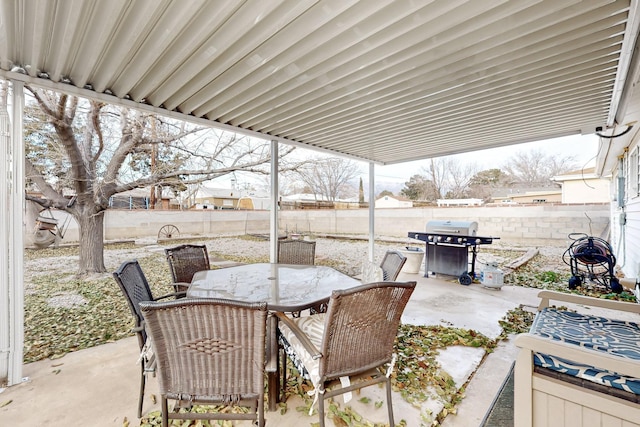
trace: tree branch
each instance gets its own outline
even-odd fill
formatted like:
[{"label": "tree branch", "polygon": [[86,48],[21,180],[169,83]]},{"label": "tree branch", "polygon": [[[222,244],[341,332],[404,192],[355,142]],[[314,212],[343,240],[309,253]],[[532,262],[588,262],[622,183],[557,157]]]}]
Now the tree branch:
[{"label": "tree branch", "polygon": [[93,101],[91,103],[91,109],[90,116],[92,127],[96,134],[98,139],[98,148],[95,153],[91,160],[92,163],[96,162],[100,157],[104,149],[104,141],[101,124],[100,123],[100,113],[102,108],[105,104]]},{"label": "tree branch", "polygon": [[42,199],[27,195],[28,200],[37,199],[36,202],[45,207],[55,207],[61,209],[65,208],[68,201],[64,197],[63,195],[59,193],[48,183],[44,179],[40,172],[32,164],[29,159],[25,159],[25,170],[26,178],[31,180],[40,190],[45,197],[50,200],[50,203],[46,206],[38,201]]}]

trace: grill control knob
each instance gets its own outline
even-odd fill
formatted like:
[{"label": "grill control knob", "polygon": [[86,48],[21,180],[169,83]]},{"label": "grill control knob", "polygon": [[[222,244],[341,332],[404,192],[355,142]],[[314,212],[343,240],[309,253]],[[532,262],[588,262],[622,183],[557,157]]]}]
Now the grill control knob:
[{"label": "grill control knob", "polygon": [[453,241],[452,240],[452,237],[446,237],[446,241],[449,242]]}]

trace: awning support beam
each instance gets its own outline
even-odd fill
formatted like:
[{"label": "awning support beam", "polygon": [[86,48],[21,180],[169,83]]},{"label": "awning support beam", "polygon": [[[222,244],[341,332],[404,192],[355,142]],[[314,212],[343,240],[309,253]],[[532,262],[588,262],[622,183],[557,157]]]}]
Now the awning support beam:
[{"label": "awning support beam", "polygon": [[271,198],[270,221],[270,263],[277,263],[278,229],[278,215],[279,183],[278,179],[279,161],[279,148],[277,140],[271,140],[271,160],[270,164],[271,184],[270,198]]},{"label": "awning support beam", "polygon": [[375,165],[372,161],[369,164],[369,233],[369,261],[374,263],[375,235]]},{"label": "awning support beam", "polygon": [[0,101],[0,139],[2,147],[0,151],[0,208],[0,228],[2,226],[0,252],[0,384],[5,382],[9,385],[15,385],[22,382],[22,374],[24,339],[24,290],[23,286],[24,276],[23,270],[24,260],[23,235],[24,230],[23,223],[25,199],[24,194],[25,169],[24,164],[23,119],[24,102],[23,83],[18,81],[11,81],[11,126],[8,122],[9,116],[5,103]]}]

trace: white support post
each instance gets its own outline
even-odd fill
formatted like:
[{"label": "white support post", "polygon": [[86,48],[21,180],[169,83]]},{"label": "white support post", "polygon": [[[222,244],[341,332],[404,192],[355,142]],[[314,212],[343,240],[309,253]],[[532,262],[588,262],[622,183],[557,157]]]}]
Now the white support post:
[{"label": "white support post", "polygon": [[9,284],[11,283],[9,277],[9,230],[11,226],[8,215],[10,186],[8,178],[10,169],[9,165],[11,141],[10,121],[5,102],[8,98],[8,94],[4,92],[8,87],[0,86],[4,93],[0,93],[0,199],[0,237],[1,241],[0,246],[0,387],[8,381],[9,371],[9,360],[12,356],[12,351],[10,335],[12,333],[10,311],[11,306]]},{"label": "white support post", "polygon": [[369,261],[374,263],[375,236],[375,165],[372,161],[369,164]]},{"label": "white support post", "polygon": [[271,144],[271,161],[270,165],[271,167],[270,171],[271,175],[271,194],[270,192],[271,199],[270,222],[270,263],[277,263],[278,228],[278,205],[279,193],[278,172],[279,168],[278,151],[278,142],[272,139]]},{"label": "white support post", "polygon": [[24,309],[23,268],[24,260],[23,237],[24,228],[23,224],[25,200],[24,195],[24,173],[23,113],[24,103],[23,82],[12,81],[11,126],[9,126],[9,116],[5,105],[0,105],[0,141],[2,145],[0,152],[0,223],[1,230],[0,264],[0,383],[5,382],[9,385],[19,384],[22,380],[23,351],[24,343]]}]

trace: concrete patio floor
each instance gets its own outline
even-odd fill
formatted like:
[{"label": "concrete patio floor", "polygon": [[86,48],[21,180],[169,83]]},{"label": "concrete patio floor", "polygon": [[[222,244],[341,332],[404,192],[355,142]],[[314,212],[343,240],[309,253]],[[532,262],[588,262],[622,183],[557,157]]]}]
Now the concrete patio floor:
[{"label": "concrete patio floor", "polygon": [[[133,426],[139,425],[136,413],[139,382],[139,368],[137,364],[137,341],[132,337],[120,341],[68,354],[59,359],[38,361],[24,366],[25,382],[0,392],[0,425],[13,426],[96,426],[127,425],[125,419]],[[507,286],[499,290],[486,288],[478,284],[463,287],[451,278],[426,278],[421,274],[401,274],[397,280],[417,280],[418,285],[404,313],[403,322],[416,325],[431,325],[438,324],[473,329],[495,339],[501,331],[498,321],[511,309],[521,304],[536,306],[538,290]],[[439,360],[444,370],[452,376],[459,387],[471,379],[466,389],[466,396],[458,407],[457,415],[448,415],[441,425],[448,427],[466,427],[479,425],[515,358],[515,349],[512,340],[503,341],[493,353],[486,355],[481,348],[453,347],[441,352]],[[394,393],[394,411],[397,422],[404,419],[410,427],[426,425],[425,416],[430,411],[435,415],[443,408],[442,403],[435,400],[429,400],[419,409],[406,403],[399,394]],[[317,415],[310,416],[295,409],[303,404],[299,398],[289,397],[286,413],[266,412],[267,426],[286,427],[306,426],[318,421]],[[376,422],[386,422],[386,408],[372,409],[372,404],[365,406],[354,399],[349,404],[359,413]],[[160,409],[147,397],[153,394],[157,395],[157,381],[152,377],[148,379],[144,413]],[[374,400],[382,400],[383,390],[370,386],[361,392]],[[236,426],[249,426],[250,422],[236,422]]]}]

